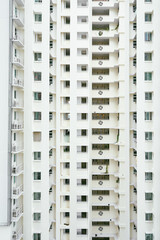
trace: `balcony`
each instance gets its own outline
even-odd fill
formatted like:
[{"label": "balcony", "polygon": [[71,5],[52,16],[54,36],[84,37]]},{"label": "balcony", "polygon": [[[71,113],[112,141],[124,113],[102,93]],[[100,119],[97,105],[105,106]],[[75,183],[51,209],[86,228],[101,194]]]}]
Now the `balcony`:
[{"label": "balcony", "polygon": [[14,38],[12,40],[14,44],[18,47],[24,47],[24,39],[19,35],[21,34],[18,34],[12,37]]},{"label": "balcony", "polygon": [[12,130],[15,130],[13,131],[18,130],[23,130],[24,126],[24,123],[22,122],[13,122],[11,126]]},{"label": "balcony", "polygon": [[12,85],[16,87],[24,88],[22,87],[24,87],[24,83],[23,80],[18,78],[19,79],[15,78],[14,77]]},{"label": "balcony", "polygon": [[106,22],[104,23],[118,23],[118,15],[114,14],[107,16],[100,16],[102,15],[97,16],[99,15],[95,16],[96,15],[92,16],[92,22],[97,23],[101,22],[100,23]]},{"label": "balcony", "polygon": [[12,167],[12,175],[17,176],[23,173],[23,164],[18,164],[20,165],[16,165]]},{"label": "balcony", "polygon": [[19,221],[19,220],[23,214],[23,206],[19,206],[21,207],[17,207],[13,209],[12,214],[12,221],[15,222]]},{"label": "balcony", "polygon": [[12,108],[21,109],[23,110],[24,107],[22,102],[17,102],[19,101],[14,100],[12,106]]},{"label": "balcony", "polygon": [[[15,22],[18,27],[24,27],[24,19],[22,15],[22,12],[21,14],[18,10],[18,12],[15,12],[13,15],[13,21]],[[21,1],[23,0],[18,0]]]},{"label": "balcony", "polygon": [[13,60],[13,64],[19,68],[23,68],[24,66],[24,62],[22,58],[20,57],[15,57],[14,55]]},{"label": "balcony", "polygon": [[116,28],[117,27],[114,28],[110,30],[109,29],[107,30],[93,30],[92,33],[92,39],[93,37],[96,38],[94,37],[98,38],[96,37],[103,38],[114,38],[118,37],[118,32]]},{"label": "balcony", "polygon": [[23,7],[24,5],[24,0],[15,0],[16,4],[20,7]]},{"label": "balcony", "polygon": [[17,187],[13,187],[13,192],[12,193],[13,195],[12,196],[14,199],[20,197],[23,193],[23,185],[21,185]]},{"label": "balcony", "polygon": [[108,8],[106,9],[111,8],[118,8],[119,3],[118,2],[117,0],[111,0],[113,1],[105,0],[92,0],[92,7],[101,8]]},{"label": "balcony", "polygon": [[23,151],[24,147],[23,146],[19,146],[13,145],[12,148],[12,153],[18,153]]},{"label": "balcony", "polygon": [[18,230],[13,232],[12,235],[12,240],[21,240],[23,236],[23,228],[22,227]]}]

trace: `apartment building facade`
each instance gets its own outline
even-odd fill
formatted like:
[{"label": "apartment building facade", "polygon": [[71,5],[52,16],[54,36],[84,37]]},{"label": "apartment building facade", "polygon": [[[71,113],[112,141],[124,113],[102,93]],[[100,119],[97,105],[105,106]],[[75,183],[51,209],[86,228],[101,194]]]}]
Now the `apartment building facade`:
[{"label": "apartment building facade", "polygon": [[158,143],[159,133],[159,109],[157,104],[159,97],[159,84],[158,80],[159,72],[159,45],[157,40],[160,33],[158,28],[160,3],[155,0],[144,0],[137,2],[133,0],[37,0],[9,0],[1,4],[0,17],[4,33],[1,39],[1,51],[4,56],[1,61],[3,79],[0,87],[3,116],[0,120],[1,124],[2,139],[1,148],[0,187],[2,194],[0,198],[0,233],[4,240],[71,240],[75,239],[92,240],[136,240],[151,240],[159,238],[159,200],[160,194],[156,184],[159,179],[159,165],[158,161],[159,149]]}]

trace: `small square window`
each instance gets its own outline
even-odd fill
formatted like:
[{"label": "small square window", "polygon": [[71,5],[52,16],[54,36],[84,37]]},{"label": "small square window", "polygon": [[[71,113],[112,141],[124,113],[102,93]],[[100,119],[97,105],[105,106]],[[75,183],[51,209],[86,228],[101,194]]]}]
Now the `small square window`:
[{"label": "small square window", "polygon": [[65,65],[65,72],[70,72],[70,65]]},{"label": "small square window", "polygon": [[40,92],[34,92],[34,100],[38,101],[42,100],[42,93]]},{"label": "small square window", "polygon": [[81,82],[81,87],[83,88],[87,87],[87,82]]},{"label": "small square window", "polygon": [[82,104],[86,104],[87,102],[87,98],[81,98],[81,102]]},{"label": "small square window", "polygon": [[38,13],[36,14],[35,15],[35,22],[42,22],[42,14]]},{"label": "small square window", "polygon": [[38,62],[42,61],[42,53],[36,53],[38,52],[34,53],[34,61]]},{"label": "small square window", "polygon": [[151,121],[152,119],[152,112],[145,112],[145,120],[147,121]]},{"label": "small square window", "polygon": [[81,66],[81,71],[87,71],[87,66]]},{"label": "small square window", "polygon": [[34,81],[41,81],[42,79],[42,73],[40,72],[34,72]]},{"label": "small square window", "polygon": [[152,92],[145,92],[145,100],[150,101],[152,100]]},{"label": "small square window", "polygon": [[41,140],[41,132],[33,132],[33,141],[36,142],[40,142]]},{"label": "small square window", "polygon": [[66,40],[70,40],[70,33],[65,33],[64,37],[65,39]]},{"label": "small square window", "polygon": [[65,49],[65,56],[70,56],[70,49]]},{"label": "small square window", "polygon": [[149,192],[150,193],[145,193],[145,200],[148,201],[152,201],[153,199],[153,193]]},{"label": "small square window", "polygon": [[152,32],[145,32],[145,41],[152,41]]},{"label": "small square window", "polygon": [[34,192],[33,195],[33,199],[39,201],[41,200],[41,192]]},{"label": "small square window", "polygon": [[70,196],[69,195],[65,195],[64,197],[64,201],[70,201]]},{"label": "small square window", "polygon": [[35,42],[42,42],[42,34],[40,33],[35,33]]},{"label": "small square window", "polygon": [[145,236],[145,240],[153,240],[153,234],[151,233],[146,233]]},{"label": "small square window", "polygon": [[87,118],[87,114],[86,113],[82,113],[81,116],[81,117],[82,120],[86,120]]},{"label": "small square window", "polygon": [[145,160],[152,160],[153,154],[152,152],[145,152]]},{"label": "small square window", "polygon": [[34,233],[33,236],[33,240],[41,240],[41,234],[39,233]]},{"label": "small square window", "polygon": [[34,160],[41,160],[41,152],[34,152]]},{"label": "small square window", "polygon": [[34,120],[41,120],[41,112],[34,112]]},{"label": "small square window", "polygon": [[153,136],[152,132],[145,132],[145,140],[150,141],[152,140],[152,134]]},{"label": "small square window", "polygon": [[35,0],[35,3],[42,3],[42,0]]},{"label": "small square window", "polygon": [[41,213],[34,213],[33,216],[33,220],[36,221],[40,221],[41,219]]},{"label": "small square window", "polygon": [[145,81],[152,81],[152,72],[145,72]]},{"label": "small square window", "polygon": [[153,213],[146,213],[145,216],[145,220],[148,221],[153,221]]},{"label": "small square window", "polygon": [[34,172],[34,180],[41,180],[41,172]]},{"label": "small square window", "polygon": [[145,13],[145,22],[151,22],[152,20],[152,14],[150,13]]},{"label": "small square window", "polygon": [[152,61],[152,53],[150,52],[148,52],[144,54],[144,57],[145,61]]},{"label": "small square window", "polygon": [[145,180],[148,181],[152,181],[153,179],[153,173],[151,172],[146,172],[145,175]]}]

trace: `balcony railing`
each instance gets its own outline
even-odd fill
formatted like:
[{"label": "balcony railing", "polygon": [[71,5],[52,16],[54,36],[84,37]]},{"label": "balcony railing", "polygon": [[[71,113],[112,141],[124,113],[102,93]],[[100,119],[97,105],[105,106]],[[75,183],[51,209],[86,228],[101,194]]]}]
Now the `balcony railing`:
[{"label": "balcony railing", "polygon": [[13,196],[17,196],[21,194],[23,191],[23,185],[18,186],[20,187],[13,188]]},{"label": "balcony railing", "polygon": [[16,122],[18,123],[13,123],[12,125],[12,129],[15,130],[19,130],[24,128],[24,126],[23,122]]},{"label": "balcony railing", "polygon": [[23,164],[19,164],[18,166],[13,166],[12,168],[12,172],[13,174],[17,174],[23,171]]},{"label": "balcony railing", "polygon": [[23,146],[12,146],[12,152],[18,152],[23,151]]},{"label": "balcony railing", "polygon": [[22,27],[24,24],[24,19],[22,15],[22,13],[21,15],[19,11],[15,12],[13,14],[13,19],[16,21],[17,25]]},{"label": "balcony railing", "polygon": [[22,79],[20,79],[14,78],[13,81],[13,85],[20,87],[23,87],[24,85],[24,83]]},{"label": "balcony railing", "polygon": [[14,209],[13,210],[12,214],[13,220],[17,220],[15,219],[21,216],[20,215],[23,213],[23,206],[19,206],[21,207],[17,207]]},{"label": "balcony railing", "polygon": [[13,41],[19,41],[23,46],[24,42],[24,39],[18,34],[17,34],[13,36]]},{"label": "balcony railing", "polygon": [[22,67],[23,67],[24,63],[22,58],[18,57],[15,57],[14,55],[13,62],[13,63]]},{"label": "balcony railing", "polygon": [[21,238],[23,234],[23,228],[21,227],[18,231],[14,231],[12,235],[12,240],[17,240],[21,239]]},{"label": "balcony railing", "polygon": [[14,99],[12,106],[12,107],[19,108],[23,108],[23,104],[15,100]]}]

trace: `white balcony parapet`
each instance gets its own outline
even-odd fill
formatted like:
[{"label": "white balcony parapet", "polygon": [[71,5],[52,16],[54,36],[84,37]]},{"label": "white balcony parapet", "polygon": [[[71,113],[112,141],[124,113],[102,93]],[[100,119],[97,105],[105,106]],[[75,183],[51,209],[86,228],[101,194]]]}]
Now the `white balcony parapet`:
[{"label": "white balcony parapet", "polygon": [[15,78],[13,80],[13,85],[17,87],[24,87],[24,83],[23,80],[18,78],[19,79]]},{"label": "white balcony parapet", "polygon": [[12,106],[14,108],[23,108],[23,104],[15,100],[14,99]]},{"label": "white balcony parapet", "polygon": [[21,34],[18,34],[14,35],[12,40],[18,43],[16,44],[19,46],[23,46],[24,44],[24,39],[19,35]]},{"label": "white balcony parapet", "polygon": [[21,27],[25,26],[24,25],[24,19],[22,15],[22,13],[21,15],[19,11],[16,12],[14,12],[13,15],[13,20],[15,20],[16,24]]},{"label": "white balcony parapet", "polygon": [[23,146],[19,146],[13,145],[12,148],[12,152],[18,152],[23,151]]},{"label": "white balcony parapet", "polygon": [[14,174],[18,174],[22,172],[23,170],[23,164],[18,164],[20,165],[16,165],[12,167],[12,173]]},{"label": "white balcony parapet", "polygon": [[23,206],[19,206],[21,207],[17,207],[12,210],[12,220],[14,221],[18,220],[19,216],[20,218],[23,213]]},{"label": "white balcony parapet", "polygon": [[18,231],[14,231],[12,234],[12,240],[20,240],[22,238],[23,234],[23,228],[21,227]]},{"label": "white balcony parapet", "polygon": [[23,67],[24,63],[22,58],[18,57],[15,57],[15,55],[13,59],[13,64],[17,65],[19,67]]},{"label": "white balcony parapet", "polygon": [[13,122],[12,125],[12,129],[15,130],[20,130],[24,128],[24,123],[22,122]]},{"label": "white balcony parapet", "polygon": [[13,197],[16,197],[20,195],[23,191],[23,185],[21,185],[17,187],[13,187]]}]

